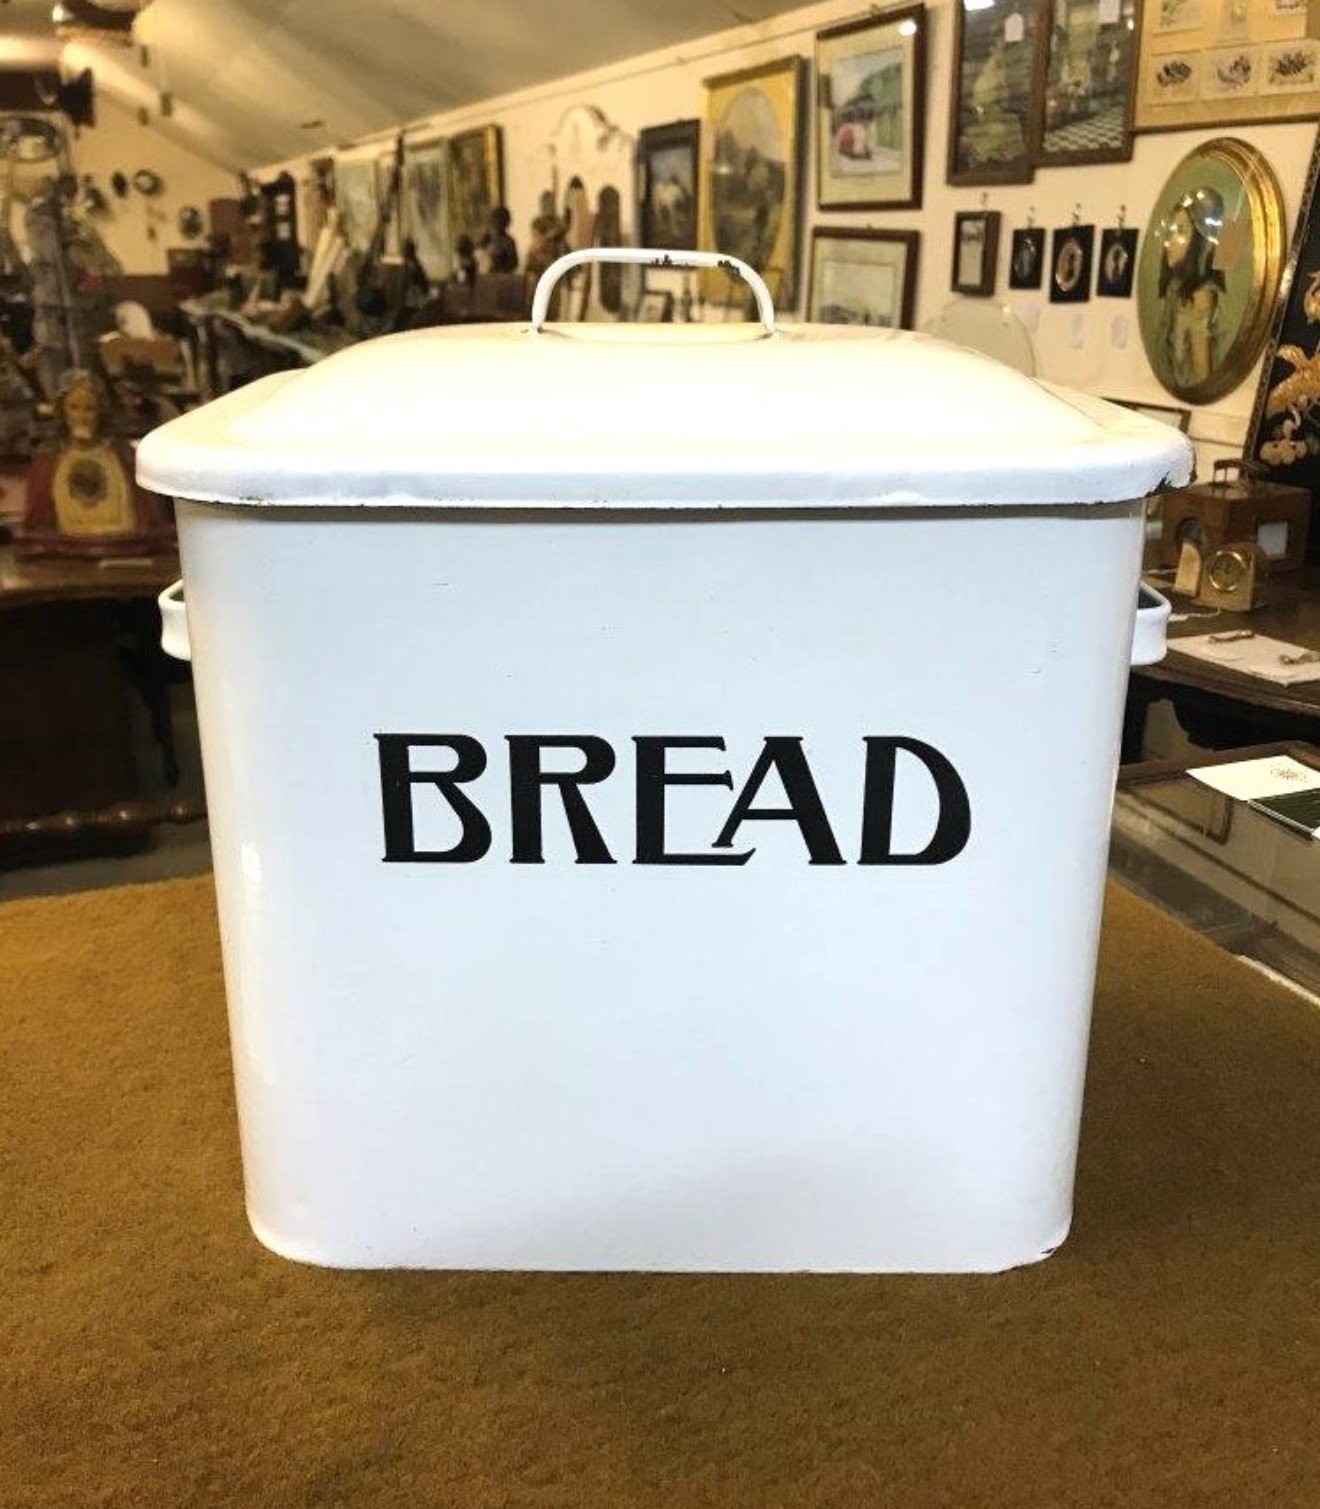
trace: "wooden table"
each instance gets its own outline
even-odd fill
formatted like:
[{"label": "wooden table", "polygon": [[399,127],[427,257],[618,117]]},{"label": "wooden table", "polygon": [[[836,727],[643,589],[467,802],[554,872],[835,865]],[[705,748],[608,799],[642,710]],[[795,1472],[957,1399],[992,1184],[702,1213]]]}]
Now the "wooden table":
[{"label": "wooden table", "polygon": [[159,647],[160,621],[155,599],[179,574],[178,557],[172,553],[132,561],[104,562],[57,558],[18,559],[12,545],[0,545],[0,862],[23,862],[141,844],[158,814],[139,800],[143,784],[131,741],[133,697],[145,700],[168,785],[177,783],[178,772],[169,702],[169,681],[175,673]]},{"label": "wooden table", "polygon": [[[1285,739],[1320,744],[1320,680],[1283,686],[1216,666],[1200,658],[1178,652],[1177,640],[1199,634],[1247,630],[1320,651],[1320,567],[1312,566],[1300,572],[1283,573],[1270,579],[1268,602],[1248,614],[1221,613],[1215,618],[1193,617],[1169,627],[1169,653],[1162,663],[1132,669],[1123,737],[1123,761],[1139,760],[1147,710],[1152,703],[1169,699],[1179,722],[1194,744],[1206,749],[1223,750]],[[1204,613],[1184,598],[1173,597],[1174,612]]]}]

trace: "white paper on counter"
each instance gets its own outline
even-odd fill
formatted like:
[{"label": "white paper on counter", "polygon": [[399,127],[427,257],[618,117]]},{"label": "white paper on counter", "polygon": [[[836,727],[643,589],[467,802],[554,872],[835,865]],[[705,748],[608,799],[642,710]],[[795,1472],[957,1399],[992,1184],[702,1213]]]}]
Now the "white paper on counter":
[{"label": "white paper on counter", "polygon": [[1320,659],[1290,666],[1283,657],[1305,656],[1307,648],[1254,633],[1248,638],[1219,638],[1214,633],[1175,639],[1169,642],[1169,649],[1244,674],[1265,679],[1280,685],[1291,685],[1320,679]]},{"label": "white paper on counter", "polygon": [[1188,770],[1187,774],[1204,784],[1235,799],[1246,800],[1320,787],[1320,772],[1286,755],[1245,760]]}]

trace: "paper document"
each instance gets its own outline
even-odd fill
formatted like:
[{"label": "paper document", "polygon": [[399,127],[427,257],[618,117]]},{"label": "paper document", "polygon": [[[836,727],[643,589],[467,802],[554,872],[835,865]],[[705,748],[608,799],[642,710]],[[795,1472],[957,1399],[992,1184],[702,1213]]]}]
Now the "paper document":
[{"label": "paper document", "polygon": [[1188,655],[1239,673],[1268,680],[1282,686],[1320,680],[1320,652],[1247,631],[1227,632],[1194,636],[1170,640],[1169,651]]},{"label": "paper document", "polygon": [[1320,791],[1320,770],[1308,766],[1289,756],[1279,755],[1191,769],[1186,773],[1201,783],[1236,799],[1250,801],[1277,796],[1286,793]]}]

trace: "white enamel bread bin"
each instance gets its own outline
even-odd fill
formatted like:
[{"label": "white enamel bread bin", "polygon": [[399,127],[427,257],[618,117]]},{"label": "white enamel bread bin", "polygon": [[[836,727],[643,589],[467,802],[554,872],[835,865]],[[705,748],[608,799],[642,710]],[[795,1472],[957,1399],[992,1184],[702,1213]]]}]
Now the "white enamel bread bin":
[{"label": "white enamel bread bin", "polygon": [[[249,1216],[260,1240],[289,1257],[332,1266],[672,1270],[998,1270],[1047,1256],[1068,1232],[1113,786],[1136,607],[1145,495],[1189,477],[1189,443],[1173,430],[912,333],[777,323],[762,287],[759,323],[715,326],[546,326],[543,312],[560,263],[543,279],[531,324],[427,330],[361,344],[304,371],[271,376],[156,430],[139,448],[141,482],[176,499],[213,843]],[[1164,605],[1155,605],[1137,657],[1162,654]]]}]

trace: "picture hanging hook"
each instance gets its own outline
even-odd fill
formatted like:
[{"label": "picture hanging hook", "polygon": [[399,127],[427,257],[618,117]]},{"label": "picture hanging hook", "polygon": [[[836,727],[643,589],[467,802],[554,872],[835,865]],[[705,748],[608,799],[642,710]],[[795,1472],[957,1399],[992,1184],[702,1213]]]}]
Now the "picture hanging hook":
[{"label": "picture hanging hook", "polygon": [[1126,205],[1120,205],[1117,217],[1117,227],[1121,232],[1125,227]]},{"label": "picture hanging hook", "polygon": [[1074,227],[1080,223],[1081,209],[1081,205],[1078,201],[1074,207],[1071,218],[1071,222]]},{"label": "picture hanging hook", "polygon": [[980,208],[983,210],[988,207],[988,192],[983,191],[980,196]]},{"label": "picture hanging hook", "polygon": [[1026,217],[1026,225],[1028,229],[1034,228],[1035,222],[1035,207],[1033,204],[1028,210]]}]

